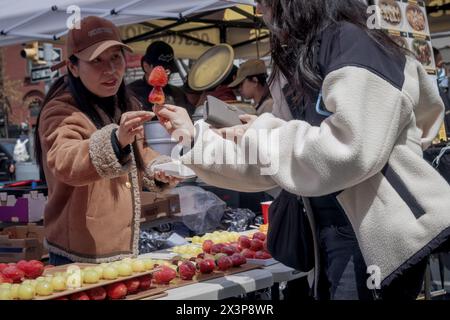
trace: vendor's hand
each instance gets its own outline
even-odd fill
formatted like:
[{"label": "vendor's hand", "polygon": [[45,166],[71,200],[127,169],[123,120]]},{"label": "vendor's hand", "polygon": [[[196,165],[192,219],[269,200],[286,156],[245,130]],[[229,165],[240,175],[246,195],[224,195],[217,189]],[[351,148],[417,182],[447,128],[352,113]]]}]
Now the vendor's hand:
[{"label": "vendor's hand", "polygon": [[181,179],[170,176],[168,176],[162,171],[156,171],[154,177],[154,179],[170,185],[170,187],[174,187],[179,184],[178,183],[182,181]]},{"label": "vendor's hand", "polygon": [[174,132],[178,135],[183,137],[183,139],[186,139],[185,144],[190,144],[195,135],[195,131],[194,126],[185,108],[180,107],[171,105],[167,105],[161,106],[156,104],[153,109],[161,124],[165,127],[169,134],[173,134]]},{"label": "vendor's hand", "polygon": [[144,134],[144,129],[143,124],[150,120],[154,117],[154,113],[145,111],[133,111],[122,114],[120,121],[120,125],[116,133],[121,149],[134,142],[136,137],[142,137]]},{"label": "vendor's hand", "polygon": [[240,120],[245,124],[219,129],[216,132],[224,138],[235,142],[237,144],[241,137],[242,138],[248,129],[253,123],[257,118],[257,116],[256,115],[252,115],[244,114],[246,115],[241,115],[239,116]]}]

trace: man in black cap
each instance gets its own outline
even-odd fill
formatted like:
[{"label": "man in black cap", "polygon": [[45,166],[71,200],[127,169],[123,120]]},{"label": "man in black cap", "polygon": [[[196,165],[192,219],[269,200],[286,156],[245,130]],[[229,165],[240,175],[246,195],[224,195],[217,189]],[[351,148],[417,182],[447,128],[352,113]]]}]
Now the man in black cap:
[{"label": "man in black cap", "polygon": [[[145,110],[151,110],[153,105],[148,102],[148,96],[153,88],[146,82],[149,76],[154,67],[161,66],[166,69],[167,74],[177,72],[177,68],[175,62],[173,47],[162,41],[157,41],[152,43],[148,46],[145,54],[141,60],[141,65],[145,74],[143,79],[137,80],[129,84],[128,87],[134,95],[142,104]],[[171,104],[183,107],[187,109],[190,116],[193,112],[193,106],[191,106],[181,88],[169,84],[163,88],[165,95],[167,104]]]}]

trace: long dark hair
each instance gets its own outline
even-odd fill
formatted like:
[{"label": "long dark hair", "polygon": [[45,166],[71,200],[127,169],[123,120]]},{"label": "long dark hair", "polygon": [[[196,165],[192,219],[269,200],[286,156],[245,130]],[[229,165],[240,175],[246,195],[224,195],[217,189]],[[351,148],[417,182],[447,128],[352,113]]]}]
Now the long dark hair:
[{"label": "long dark hair", "polygon": [[321,84],[323,80],[317,71],[317,67],[314,58],[318,49],[316,42],[317,36],[328,26],[344,21],[354,24],[366,32],[370,38],[383,46],[386,50],[394,55],[407,54],[407,52],[394,42],[387,34],[380,30],[368,28],[367,23],[368,16],[366,12],[368,6],[360,0],[262,0],[261,3],[271,10],[271,21],[266,23],[271,32],[271,46],[275,72],[271,78],[272,82],[277,76],[277,72],[281,71],[291,85],[291,93],[294,101],[299,102],[302,98],[320,90]]},{"label": "long dark hair", "polygon": [[[41,174],[43,177],[43,170],[42,147],[39,134],[40,117],[47,103],[56,97],[61,93],[68,90],[75,101],[75,107],[87,116],[93,123],[98,130],[107,125],[96,110],[95,106],[100,107],[110,118],[114,123],[115,115],[115,103],[122,114],[133,109],[132,102],[124,81],[123,79],[116,96],[104,98],[97,97],[87,89],[80,79],[76,77],[68,70],[67,75],[62,76],[53,83],[48,92],[42,104],[42,107],[38,116],[34,135],[35,145],[35,152],[36,160],[41,170]],[[136,165],[140,170],[144,170],[144,164],[137,147],[136,142],[134,142],[133,147],[136,158]],[[71,63],[78,64],[78,58],[72,55],[69,59]]]}]

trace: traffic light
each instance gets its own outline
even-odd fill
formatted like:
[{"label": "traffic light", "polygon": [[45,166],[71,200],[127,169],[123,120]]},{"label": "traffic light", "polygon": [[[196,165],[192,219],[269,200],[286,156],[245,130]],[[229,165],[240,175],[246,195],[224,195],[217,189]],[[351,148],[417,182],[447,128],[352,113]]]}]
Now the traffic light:
[{"label": "traffic light", "polygon": [[36,41],[26,45],[24,49],[22,49],[20,53],[23,58],[30,60],[34,63],[37,64],[46,64],[46,62],[42,60],[39,59],[39,45],[37,41]]}]

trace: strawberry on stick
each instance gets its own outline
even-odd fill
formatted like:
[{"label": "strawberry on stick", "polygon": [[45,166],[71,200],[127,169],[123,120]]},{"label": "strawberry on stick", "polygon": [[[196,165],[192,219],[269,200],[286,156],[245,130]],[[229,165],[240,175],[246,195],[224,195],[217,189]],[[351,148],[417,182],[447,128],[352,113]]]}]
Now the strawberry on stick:
[{"label": "strawberry on stick", "polygon": [[153,86],[153,88],[149,95],[148,100],[151,103],[158,105],[163,105],[165,102],[165,98],[163,88],[167,85],[168,81],[168,76],[164,68],[160,66],[156,66],[149,75],[148,82],[149,85]]}]

